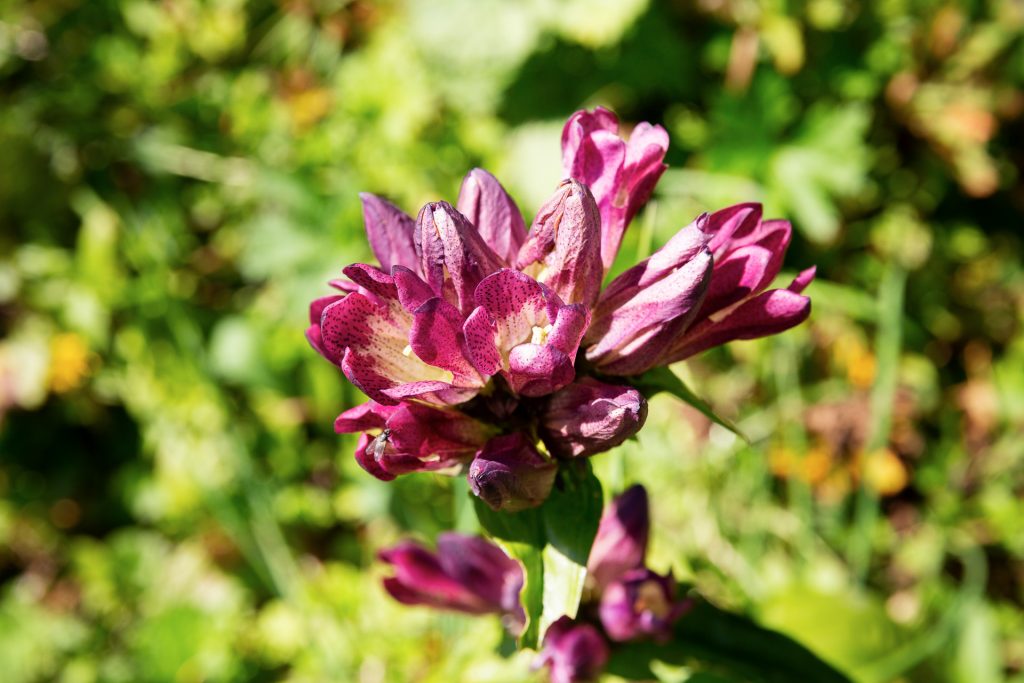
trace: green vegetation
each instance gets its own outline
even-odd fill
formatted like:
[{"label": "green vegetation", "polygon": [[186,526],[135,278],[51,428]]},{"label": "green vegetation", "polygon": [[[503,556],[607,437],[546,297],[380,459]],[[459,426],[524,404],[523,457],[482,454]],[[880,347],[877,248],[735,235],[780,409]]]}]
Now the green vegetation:
[{"label": "green vegetation", "polygon": [[[1024,680],[1024,44],[1024,10],[1013,0],[768,1],[546,0],[163,0],[0,0],[0,677],[6,682],[173,681],[520,682],[529,679],[530,653],[512,654],[498,623],[398,606],[381,590],[375,552],[408,534],[428,541],[445,527],[473,531],[476,523],[463,481],[422,474],[383,484],[361,471],[351,457],[356,439],[333,434],[332,419],[361,396],[303,340],[308,304],[347,263],[368,260],[357,192],[383,193],[411,212],[430,199],[454,199],[462,174],[475,165],[495,172],[530,216],[559,180],[559,133],[567,115],[603,103],[627,122],[658,121],[671,133],[670,169],[627,236],[619,266],[643,257],[701,211],[754,200],[797,228],[786,271],[819,264],[810,322],[775,338],[730,344],[674,368],[692,390],[749,439],[749,444],[666,393],[652,400],[648,424],[637,440],[591,461],[608,489],[643,482],[654,505],[651,566],[694,585],[714,602],[791,636],[859,682],[986,683]],[[714,681],[716,675],[658,664],[659,681]]]}]

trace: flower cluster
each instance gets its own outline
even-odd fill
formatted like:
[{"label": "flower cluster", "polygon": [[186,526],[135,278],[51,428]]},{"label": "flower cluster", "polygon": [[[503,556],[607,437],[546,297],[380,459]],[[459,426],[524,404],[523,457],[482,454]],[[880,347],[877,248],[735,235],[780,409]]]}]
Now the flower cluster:
[{"label": "flower cluster", "polygon": [[[646,491],[639,484],[626,491],[605,508],[587,564],[588,578],[587,594],[576,620],[563,616],[548,627],[535,667],[548,667],[551,683],[578,683],[595,680],[604,667],[615,644],[638,640],[669,641],[674,623],[687,611],[690,601],[677,598],[673,576],[658,574],[645,566],[649,525],[649,509]],[[524,577],[519,566],[492,543],[478,537],[449,533],[440,535],[436,554],[413,542],[405,542],[381,553],[380,558],[393,568],[395,576],[385,579],[385,589],[400,602],[476,614],[491,613],[501,615],[508,631],[517,635],[524,625],[524,616],[518,600]]]},{"label": "flower cluster", "polygon": [[414,219],[379,196],[362,195],[366,232],[380,266],[357,264],[344,268],[345,278],[330,282],[338,293],[312,302],[307,337],[313,346],[371,399],[339,416],[334,426],[339,433],[362,433],[356,455],[361,467],[384,481],[414,471],[466,472],[473,491],[495,509],[512,511],[542,504],[553,485],[559,460],[586,457],[618,445],[641,429],[646,415],[646,400],[631,384],[631,378],[731,340],[755,338],[785,330],[807,318],[811,302],[799,293],[813,277],[813,269],[801,273],[787,289],[765,290],[779,271],[792,233],[788,221],[763,221],[759,204],[738,205],[696,219],[650,257],[622,273],[602,291],[601,284],[617,254],[623,234],[662,174],[669,137],[661,127],[640,123],[625,140],[611,111],[574,113],[564,128],[562,139],[564,181],[536,215],[529,230],[515,202],[492,175],[478,168],[466,175],[455,207],[443,201],[427,204]]}]

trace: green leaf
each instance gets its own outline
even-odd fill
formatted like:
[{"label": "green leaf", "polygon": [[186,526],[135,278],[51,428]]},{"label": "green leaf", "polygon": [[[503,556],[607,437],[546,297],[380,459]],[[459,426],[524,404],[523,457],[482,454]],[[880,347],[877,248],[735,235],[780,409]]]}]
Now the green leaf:
[{"label": "green leaf", "polygon": [[557,484],[546,502],[539,508],[512,513],[495,511],[478,499],[474,499],[477,516],[482,526],[509,554],[523,564],[526,582],[520,598],[528,621],[519,641],[521,647],[535,648],[549,625],[563,615],[575,617],[583,592],[586,576],[586,562],[597,530],[602,508],[602,493],[600,484],[587,461],[572,464],[561,471]]},{"label": "green leaf", "polygon": [[519,648],[537,648],[541,633],[541,617],[543,605],[545,570],[542,555],[546,541],[542,517],[539,508],[512,513],[507,513],[493,510],[479,498],[473,497],[473,502],[479,522],[484,529],[503,549],[508,555],[521,563],[524,571],[524,586],[520,595],[520,600],[526,616],[526,625],[518,640]]},{"label": "green leaf", "polygon": [[541,509],[547,545],[543,550],[544,578],[543,610],[540,625],[542,634],[549,625],[564,615],[575,618],[583,593],[587,573],[586,566],[592,544],[596,535],[603,503],[601,485],[586,460],[563,469],[557,485]]},{"label": "green leaf", "polygon": [[792,681],[813,681],[817,683],[850,683],[848,678],[800,644],[784,635],[761,627],[748,618],[721,610],[704,601],[700,602],[678,622],[672,642],[665,644],[646,642],[629,643],[616,650],[608,666],[608,672],[627,678],[652,678],[651,661],[660,661],[670,664],[702,665],[727,675],[758,683],[788,683]]},{"label": "green leaf", "polygon": [[709,404],[698,396],[668,367],[661,367],[649,371],[633,379],[633,385],[649,398],[662,391],[669,393],[695,408],[713,422],[729,430],[749,444],[749,440],[732,421],[717,414]]}]

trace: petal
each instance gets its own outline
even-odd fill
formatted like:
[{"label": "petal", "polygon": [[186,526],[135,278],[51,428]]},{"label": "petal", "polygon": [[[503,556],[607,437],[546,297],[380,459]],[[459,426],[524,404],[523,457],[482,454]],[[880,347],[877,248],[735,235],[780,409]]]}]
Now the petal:
[{"label": "petal", "polygon": [[463,329],[466,342],[467,354],[477,371],[484,376],[490,376],[498,373],[502,368],[502,358],[497,346],[497,333],[493,322],[484,308],[478,306],[467,319]]},{"label": "petal", "polygon": [[590,313],[582,304],[574,304],[569,306],[563,306],[558,308],[555,321],[547,339],[547,344],[559,350],[571,359],[574,359],[584,334],[590,322]]},{"label": "petal", "polygon": [[382,481],[391,481],[395,479],[395,475],[390,473],[383,469],[374,456],[372,447],[375,441],[374,437],[364,433],[360,435],[356,449],[355,456],[356,462],[367,472],[376,478]]},{"label": "petal", "polygon": [[413,324],[409,339],[411,347],[418,357],[425,362],[453,373],[455,384],[459,386],[482,386],[484,382],[468,359],[465,350],[465,337],[462,329],[464,322],[463,317],[456,308],[439,297],[434,297],[417,308],[413,316]]},{"label": "petal", "polygon": [[591,344],[586,353],[588,359],[608,374],[621,375],[638,374],[659,364],[661,355],[670,344],[691,325],[701,307],[712,273],[712,258],[704,249],[678,269],[657,282],[635,290],[635,296],[612,309],[603,301],[600,305],[586,337]]},{"label": "petal", "polygon": [[413,238],[415,227],[413,219],[385,199],[368,193],[361,193],[360,198],[362,202],[365,228],[371,248],[384,270],[389,272],[393,265],[400,265],[414,269],[419,266]]},{"label": "petal", "polygon": [[538,212],[526,242],[518,254],[517,267],[536,277],[538,281],[547,286],[568,303],[582,303],[591,307],[597,299],[603,276],[601,257],[601,218],[594,197],[586,186],[576,180],[564,181],[556,193]]},{"label": "petal", "polygon": [[417,275],[407,268],[397,266],[392,269],[392,276],[396,287],[398,299],[406,311],[412,312],[428,300],[436,296],[433,290]]},{"label": "petal", "polygon": [[345,411],[336,418],[334,425],[335,432],[339,434],[361,432],[385,428],[388,417],[397,409],[390,406],[384,406],[374,401],[370,401]]},{"label": "petal", "polygon": [[512,270],[504,269],[482,280],[475,292],[477,304],[484,309],[492,322],[498,349],[506,355],[513,346],[529,340],[533,337],[533,327],[545,327],[556,318],[558,302],[546,295],[542,286],[526,274]]},{"label": "petal", "polygon": [[757,245],[749,245],[731,251],[720,261],[716,262],[710,279],[710,284],[699,317],[704,318],[760,292],[774,277],[781,265],[781,257],[768,250]]},{"label": "petal", "polygon": [[477,455],[471,464],[467,476],[473,493],[495,510],[514,512],[540,505],[550,493],[557,471],[557,465],[544,459],[521,432],[492,438]]},{"label": "petal", "polygon": [[409,383],[436,383],[447,386],[451,379],[450,373],[426,364],[408,349],[406,321],[392,317],[394,310],[377,305],[363,294],[355,293],[327,307],[324,312],[321,323],[324,346],[328,352],[341,358],[341,366],[347,377],[371,398],[385,405],[394,404],[395,399],[384,391]]},{"label": "petal", "polygon": [[705,230],[711,238],[708,246],[716,258],[722,256],[735,238],[737,240],[747,238],[756,231],[761,222],[762,216],[762,206],[758,203],[744,203],[731,206],[714,212],[710,215]]},{"label": "petal", "polygon": [[543,396],[571,383],[575,376],[572,359],[562,351],[550,345],[541,345],[529,343],[516,346],[510,351],[508,376],[510,387],[516,393],[526,396]]},{"label": "petal", "polygon": [[456,209],[474,225],[486,244],[504,261],[504,265],[512,265],[526,237],[526,227],[523,217],[514,201],[494,176],[482,169],[477,168],[470,171],[465,177],[461,186]]},{"label": "petal", "polygon": [[416,245],[421,257],[421,266],[427,282],[438,296],[450,297],[462,313],[467,315],[475,308],[474,291],[482,279],[502,268],[501,260],[487,245],[471,223],[460,213],[444,201],[426,205],[417,218]]},{"label": "petal", "polygon": [[705,350],[733,340],[758,338],[782,332],[801,323],[809,316],[811,305],[809,298],[789,289],[777,289],[761,293],[733,309],[721,320],[707,319],[689,331],[667,357],[666,364],[684,359]]},{"label": "petal", "polygon": [[611,449],[637,433],[646,419],[647,405],[643,396],[636,389],[626,386],[608,384],[586,376],[567,386],[553,395],[542,417],[544,440],[551,452],[563,457],[584,457]]},{"label": "petal", "polygon": [[599,589],[617,580],[630,570],[643,566],[647,551],[650,526],[649,499],[643,485],[634,485],[613,500],[603,511],[596,536],[589,555],[587,568]]}]

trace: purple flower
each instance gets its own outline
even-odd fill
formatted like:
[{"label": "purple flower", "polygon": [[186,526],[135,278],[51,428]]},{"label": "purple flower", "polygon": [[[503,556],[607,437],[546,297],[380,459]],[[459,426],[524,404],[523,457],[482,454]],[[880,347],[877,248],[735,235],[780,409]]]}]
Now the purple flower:
[{"label": "purple flower", "polygon": [[617,580],[629,571],[643,566],[647,550],[650,523],[648,498],[645,488],[640,485],[633,485],[604,508],[588,561],[588,572],[596,588],[600,589]]},{"label": "purple flower", "polygon": [[590,308],[596,301],[603,276],[600,252],[600,217],[594,198],[586,186],[574,180],[565,180],[555,194],[538,212],[529,235],[518,256],[516,267],[548,287],[569,304],[581,303]]},{"label": "purple flower", "polygon": [[464,329],[469,356],[480,374],[487,376],[501,373],[514,393],[530,396],[541,396],[552,392],[570,383],[574,377],[574,360],[580,341],[589,321],[589,313],[581,304],[565,305],[554,292],[521,272],[504,269],[482,280],[476,290],[477,307],[467,319]]},{"label": "purple flower", "polygon": [[608,450],[620,444],[638,432],[643,425],[647,415],[647,403],[639,391],[627,386],[607,384],[590,377],[585,377],[576,381],[552,395],[543,417],[546,444],[553,453],[563,457],[584,457]]},{"label": "purple flower", "polygon": [[469,172],[463,180],[456,207],[475,227],[484,241],[503,262],[503,266],[512,267],[515,263],[519,250],[526,238],[526,226],[518,207],[494,176],[482,169],[477,168]]},{"label": "purple flower", "polygon": [[661,576],[646,568],[637,568],[629,571],[618,580],[605,587],[599,607],[599,616],[605,631],[612,640],[620,642],[648,638],[661,642],[671,640],[673,623],[689,608],[689,601],[677,601],[675,597],[675,582],[671,575]]},{"label": "purple flower", "polygon": [[579,111],[570,117],[562,132],[563,173],[588,185],[597,202],[602,219],[601,254],[604,270],[609,270],[618,252],[624,232],[640,208],[649,198],[659,178],[667,167],[663,162],[668,146],[668,135],[662,127],[644,122],[634,128],[627,142],[619,136],[619,122],[615,114],[599,106],[593,112]]},{"label": "purple flower", "polygon": [[587,359],[606,374],[628,376],[682,360],[709,348],[737,339],[752,339],[781,332],[802,322],[810,313],[810,299],[799,294],[814,277],[814,268],[802,271],[788,288],[764,291],[779,272],[791,235],[790,223],[780,220],[762,221],[760,204],[741,204],[701,217],[675,235],[661,250],[616,278],[600,297],[584,342]]},{"label": "purple flower", "polygon": [[438,536],[436,553],[412,541],[406,541],[379,553],[379,559],[392,566],[395,576],[384,579],[384,587],[393,598],[406,605],[422,605],[474,614],[497,613],[503,615],[509,631],[517,634],[525,623],[525,616],[518,597],[524,582],[522,568],[496,545],[480,537],[447,532]]},{"label": "purple flower", "polygon": [[548,667],[550,683],[591,683],[597,680],[607,663],[609,655],[608,645],[594,626],[584,623],[575,622],[567,616],[563,616],[549,626],[544,638],[542,650],[533,664],[534,668]]},{"label": "purple flower", "polygon": [[714,257],[714,268],[707,294],[693,324],[672,343],[661,364],[672,363],[731,340],[757,338],[782,332],[804,321],[810,313],[811,300],[799,293],[814,279],[815,267],[800,272],[786,289],[763,290],[777,277],[790,242],[792,230],[789,222],[782,220],[762,220],[761,204],[739,204],[711,214],[704,229],[710,237],[708,246]]},{"label": "purple flower", "polygon": [[350,381],[379,403],[393,405],[405,398],[416,398],[434,403],[455,404],[470,399],[486,383],[467,358],[460,313],[452,304],[431,293],[426,284],[407,268],[394,266],[390,275],[372,266],[357,264],[346,268],[344,272],[360,289],[323,307],[319,328],[319,337],[309,335],[323,355],[340,366]]},{"label": "purple flower", "polygon": [[712,256],[707,246],[708,236],[701,230],[707,218],[703,216],[679,232],[657,252],[614,279],[600,296],[584,343],[588,360],[605,373],[625,376],[639,374],[662,363],[662,354],[689,326],[699,311],[712,277]]},{"label": "purple flower", "polygon": [[492,428],[455,410],[437,408],[416,402],[404,402],[396,406],[387,406],[371,401],[341,413],[335,422],[335,432],[340,433],[364,432],[357,447],[356,460],[367,472],[384,481],[394,479],[396,475],[417,471],[433,471],[454,469],[468,463],[494,432]]},{"label": "purple flower", "polygon": [[476,456],[470,465],[467,477],[472,491],[493,509],[514,512],[539,505],[546,499],[552,489],[558,465],[544,459],[521,432],[492,438]]}]

